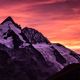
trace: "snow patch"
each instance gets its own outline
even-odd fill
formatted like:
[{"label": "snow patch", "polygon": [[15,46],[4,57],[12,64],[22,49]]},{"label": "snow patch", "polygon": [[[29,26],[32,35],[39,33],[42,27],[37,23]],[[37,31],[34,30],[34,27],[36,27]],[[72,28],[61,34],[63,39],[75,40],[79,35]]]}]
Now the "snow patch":
[{"label": "snow patch", "polygon": [[14,47],[12,41],[14,40],[10,37],[9,36],[6,40],[4,39],[0,39],[0,43],[3,44],[9,48],[13,48]]}]

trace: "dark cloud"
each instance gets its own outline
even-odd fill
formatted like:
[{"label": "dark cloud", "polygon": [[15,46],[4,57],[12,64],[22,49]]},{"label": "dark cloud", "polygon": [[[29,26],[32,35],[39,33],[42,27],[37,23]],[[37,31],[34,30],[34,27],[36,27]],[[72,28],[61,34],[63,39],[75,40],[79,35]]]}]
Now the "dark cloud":
[{"label": "dark cloud", "polygon": [[[74,9],[76,11],[80,9],[80,0],[60,0],[62,1],[58,0],[12,0],[14,1],[10,0],[0,0],[0,7],[6,7],[7,8],[15,6],[14,7],[17,5],[21,6],[19,5],[25,5],[24,9],[23,7],[23,12],[28,10],[29,11],[34,11],[40,13],[45,13],[43,12],[47,13],[45,12],[50,13],[51,12],[55,13],[59,13],[63,14],[61,13],[65,14],[69,14],[72,13],[70,14],[74,13]],[[28,7],[30,8],[25,7],[31,3],[35,5]],[[42,2],[41,3],[43,4],[36,4],[38,3]],[[46,4],[43,2],[48,2]]]},{"label": "dark cloud", "polygon": [[0,4],[3,4],[1,3],[5,4],[9,4],[12,3],[10,4],[17,3],[25,3],[23,2],[28,3],[39,2],[48,1],[46,0],[0,0]]},{"label": "dark cloud", "polygon": [[45,4],[46,3],[42,4],[38,4],[32,5],[28,7],[26,6],[28,5],[23,5],[25,6],[21,9],[16,10],[14,11],[22,12],[26,14],[30,13],[34,13],[37,17],[37,15],[40,16],[46,16],[46,17],[51,19],[54,20],[59,19],[57,20],[61,19],[65,19],[63,20],[67,19],[71,19],[75,18],[76,19],[80,19],[80,4],[79,6],[80,2],[79,4],[80,1],[78,0],[65,0],[67,1],[62,1],[54,3],[55,2],[49,3],[49,2]]},{"label": "dark cloud", "polygon": [[49,0],[0,0],[0,8],[7,7],[8,9],[11,5],[11,8],[13,6],[26,4],[27,5],[31,3],[33,3],[33,4],[38,2],[42,2],[47,1]]},{"label": "dark cloud", "polygon": [[58,13],[63,12],[68,14],[69,12],[69,14],[72,13],[73,13],[73,8],[76,8],[74,9],[79,8],[80,8],[80,1],[78,0],[73,0],[75,1],[72,0],[68,0],[70,1],[65,1],[53,3],[44,4],[40,5],[42,4],[33,6],[32,7],[31,9],[36,11],[43,12],[49,12],[49,11],[53,12],[57,12]]}]

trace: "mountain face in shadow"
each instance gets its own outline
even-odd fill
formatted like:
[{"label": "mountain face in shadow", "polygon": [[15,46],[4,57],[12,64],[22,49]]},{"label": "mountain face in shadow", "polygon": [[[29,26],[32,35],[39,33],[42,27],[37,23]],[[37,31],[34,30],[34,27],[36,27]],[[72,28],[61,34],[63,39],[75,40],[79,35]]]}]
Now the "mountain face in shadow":
[{"label": "mountain face in shadow", "polygon": [[71,64],[67,66],[55,75],[52,76],[48,79],[46,80],[80,80],[80,64]]},{"label": "mountain face in shadow", "polygon": [[46,80],[51,76],[56,74],[56,73],[60,71],[67,66],[71,64],[75,64],[80,63],[80,55],[79,55],[73,51],[58,43],[51,43],[43,34],[36,30],[32,28],[29,28],[27,27],[23,29],[16,23],[15,22],[11,17],[9,17],[3,21],[0,25],[0,80]]},{"label": "mountain face in shadow", "polygon": [[43,36],[43,34],[32,28],[26,28],[28,27],[24,28],[23,27],[22,32],[26,37],[29,41],[29,42],[33,44],[40,43],[47,43],[47,44],[51,42],[47,39],[47,38]]}]

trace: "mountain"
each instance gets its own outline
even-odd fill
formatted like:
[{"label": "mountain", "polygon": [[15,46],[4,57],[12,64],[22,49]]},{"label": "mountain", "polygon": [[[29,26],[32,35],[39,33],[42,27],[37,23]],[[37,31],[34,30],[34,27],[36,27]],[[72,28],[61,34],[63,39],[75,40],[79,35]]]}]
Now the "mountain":
[{"label": "mountain", "polygon": [[[21,29],[19,25],[15,23],[11,17],[9,17],[3,21],[0,26],[0,39],[1,39],[0,43],[4,44],[5,45],[10,48],[14,48],[12,47],[18,48],[23,46],[24,47],[30,43],[32,44],[35,43],[33,44],[40,43],[50,43],[47,38],[42,35],[41,33],[34,29],[28,28]],[[11,44],[8,44],[9,43]]]},{"label": "mountain", "polygon": [[32,28],[28,28],[28,27],[22,29],[17,23],[15,23],[11,17],[7,17],[0,25],[0,79],[3,80],[44,80],[48,79],[51,75],[55,75],[56,73],[60,71],[65,67],[70,64],[74,64],[80,63],[80,55],[69,49],[62,45],[58,43],[51,43],[43,34],[36,30]]},{"label": "mountain", "polygon": [[21,29],[19,25],[15,23],[11,17],[9,17],[3,21],[0,26],[0,43],[4,44],[5,45],[10,48],[14,48],[12,47],[16,48],[20,48],[18,47],[25,45],[23,44],[27,45],[29,44],[27,44],[28,42],[27,38],[25,42],[24,38],[21,36]]}]

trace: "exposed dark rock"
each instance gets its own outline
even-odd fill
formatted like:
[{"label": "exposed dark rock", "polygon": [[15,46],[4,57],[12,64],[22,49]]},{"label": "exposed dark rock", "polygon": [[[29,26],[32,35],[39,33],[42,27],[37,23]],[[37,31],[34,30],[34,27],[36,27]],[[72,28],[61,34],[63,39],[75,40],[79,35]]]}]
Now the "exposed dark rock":
[{"label": "exposed dark rock", "polygon": [[29,41],[29,42],[33,44],[40,43],[50,43],[48,39],[42,35],[43,34],[34,29],[30,28],[25,27],[27,28],[22,29],[22,33],[24,33],[24,34]]}]

